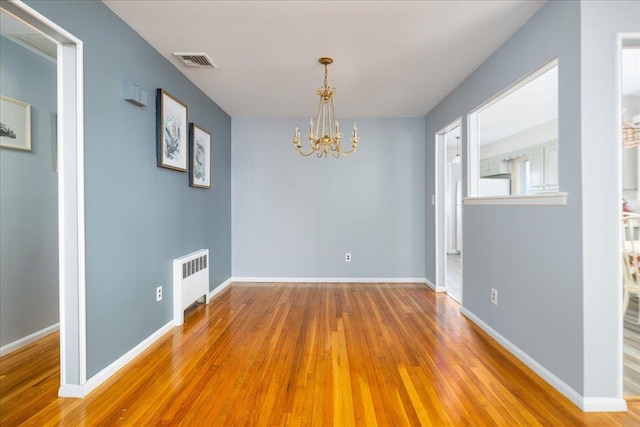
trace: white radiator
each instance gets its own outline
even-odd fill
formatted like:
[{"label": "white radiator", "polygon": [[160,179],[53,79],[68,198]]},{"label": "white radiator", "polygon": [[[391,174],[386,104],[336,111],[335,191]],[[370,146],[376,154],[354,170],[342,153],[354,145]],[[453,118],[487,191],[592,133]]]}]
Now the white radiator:
[{"label": "white radiator", "polygon": [[209,249],[202,249],[200,250],[173,260],[173,271],[174,321],[176,326],[183,324],[184,320],[184,310],[199,299],[204,296],[207,305],[209,301]]}]

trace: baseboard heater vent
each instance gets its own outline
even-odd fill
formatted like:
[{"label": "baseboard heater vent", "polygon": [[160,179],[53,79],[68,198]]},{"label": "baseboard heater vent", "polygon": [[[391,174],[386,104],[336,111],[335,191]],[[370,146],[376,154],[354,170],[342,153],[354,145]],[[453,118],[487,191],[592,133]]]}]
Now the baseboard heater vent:
[{"label": "baseboard heater vent", "polygon": [[209,286],[209,249],[202,249],[197,251],[173,260],[173,285],[174,307],[174,322],[177,326],[183,324],[184,320],[184,310],[198,300],[204,297],[205,302],[208,304]]}]

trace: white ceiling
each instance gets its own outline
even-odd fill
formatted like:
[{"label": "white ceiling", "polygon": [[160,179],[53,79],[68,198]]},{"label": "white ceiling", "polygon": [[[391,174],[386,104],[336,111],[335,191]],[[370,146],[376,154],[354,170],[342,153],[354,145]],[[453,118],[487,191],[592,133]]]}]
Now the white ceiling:
[{"label": "white ceiling", "polygon": [[[337,117],[423,117],[544,5],[545,0],[465,1],[177,1],[102,0],[110,8],[230,115],[236,117],[302,117],[315,114],[317,100],[315,89],[321,86],[323,69],[316,59],[322,56],[334,57],[335,62],[329,68],[329,84],[337,88],[335,103]],[[185,51],[207,52],[219,69],[186,69],[171,53]]]}]

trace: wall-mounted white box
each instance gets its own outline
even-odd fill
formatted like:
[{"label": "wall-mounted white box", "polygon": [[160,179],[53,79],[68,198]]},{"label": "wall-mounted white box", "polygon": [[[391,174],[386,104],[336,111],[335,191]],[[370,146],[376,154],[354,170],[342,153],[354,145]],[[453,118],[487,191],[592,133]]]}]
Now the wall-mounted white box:
[{"label": "wall-mounted white box", "polygon": [[124,99],[129,102],[135,105],[140,106],[147,106],[147,91],[143,89],[129,81],[125,81],[123,89],[124,91]]}]

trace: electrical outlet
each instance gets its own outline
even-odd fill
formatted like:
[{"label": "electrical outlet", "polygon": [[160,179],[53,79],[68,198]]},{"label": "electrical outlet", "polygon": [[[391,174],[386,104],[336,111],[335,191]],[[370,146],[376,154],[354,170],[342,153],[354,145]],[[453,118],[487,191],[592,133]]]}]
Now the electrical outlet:
[{"label": "electrical outlet", "polygon": [[156,300],[157,302],[161,301],[163,297],[162,293],[163,289],[162,286],[160,286],[156,288]]},{"label": "electrical outlet", "polygon": [[345,256],[345,262],[351,262],[351,253],[346,253]]},{"label": "electrical outlet", "polygon": [[492,288],[491,291],[491,300],[492,304],[496,305],[497,307],[498,303],[498,292],[496,289]]}]

